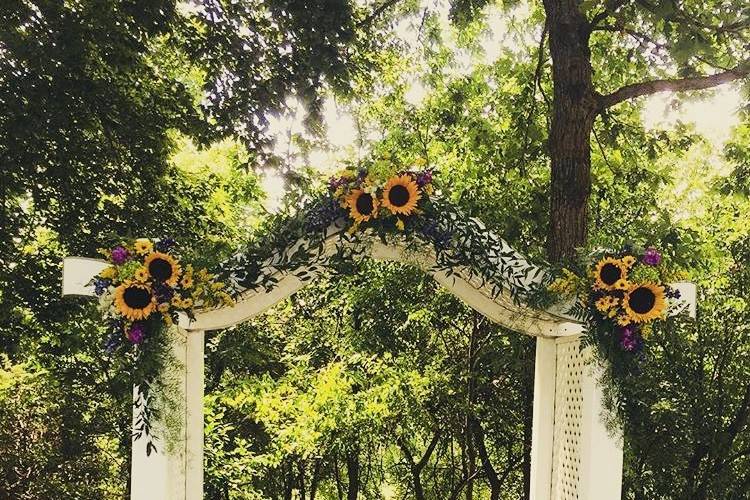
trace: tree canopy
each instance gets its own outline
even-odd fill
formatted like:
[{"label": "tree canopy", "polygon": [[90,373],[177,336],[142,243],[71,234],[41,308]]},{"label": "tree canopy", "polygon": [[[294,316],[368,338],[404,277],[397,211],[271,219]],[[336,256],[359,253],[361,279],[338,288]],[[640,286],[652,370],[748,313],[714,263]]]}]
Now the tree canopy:
[{"label": "tree canopy", "polygon": [[[659,246],[701,289],[698,319],[656,334],[639,378],[626,387],[624,498],[744,498],[750,484],[750,405],[748,276],[749,140],[745,96],[737,103],[740,122],[725,145],[714,145],[687,123],[660,129],[644,125],[644,95],[674,91],[677,105],[702,98],[720,83],[747,89],[749,6],[723,0],[489,2],[341,1],[67,2],[29,0],[4,2],[0,40],[0,156],[3,165],[0,264],[0,498],[120,498],[127,495],[131,416],[129,379],[102,350],[103,332],[88,301],[60,297],[61,258],[71,254],[92,256],[111,235],[170,236],[209,264],[274,226],[262,186],[273,175],[285,180],[281,211],[292,211],[338,167],[430,166],[455,203],[530,256],[555,262],[571,258],[578,248],[618,247],[629,242]],[[524,498],[528,497],[534,342],[496,327],[439,289],[436,283],[410,267],[368,262],[327,275],[268,313],[244,325],[206,335],[206,498]]]}]

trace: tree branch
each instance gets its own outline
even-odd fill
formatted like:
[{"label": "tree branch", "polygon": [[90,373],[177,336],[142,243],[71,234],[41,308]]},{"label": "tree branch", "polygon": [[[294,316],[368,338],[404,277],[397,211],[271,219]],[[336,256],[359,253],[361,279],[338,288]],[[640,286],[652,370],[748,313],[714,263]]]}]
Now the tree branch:
[{"label": "tree branch", "polygon": [[370,24],[388,9],[396,5],[400,0],[387,0],[373,10],[373,12],[360,22],[358,23],[358,27],[364,27]]},{"label": "tree branch", "polygon": [[662,92],[677,92],[703,90],[711,88],[747,77],[750,73],[750,61],[744,61],[732,69],[711,75],[678,79],[667,79],[647,81],[624,86],[614,92],[599,98],[600,109],[605,109],[630,99]]},{"label": "tree branch", "polygon": [[621,7],[628,1],[626,0],[616,0],[612,1],[605,2],[604,10],[593,16],[589,23],[592,28],[597,26],[601,22],[608,18],[608,17],[612,15]]}]

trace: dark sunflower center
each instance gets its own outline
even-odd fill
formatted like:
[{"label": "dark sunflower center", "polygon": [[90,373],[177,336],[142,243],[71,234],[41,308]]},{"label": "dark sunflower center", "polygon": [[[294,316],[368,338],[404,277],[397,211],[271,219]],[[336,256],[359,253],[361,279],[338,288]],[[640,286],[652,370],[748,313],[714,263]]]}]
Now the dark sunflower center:
[{"label": "dark sunflower center", "polygon": [[373,199],[371,195],[367,193],[362,193],[357,199],[355,204],[358,212],[365,216],[371,215],[373,211],[374,207]]},{"label": "dark sunflower center", "polygon": [[410,198],[409,191],[405,186],[399,185],[394,185],[389,191],[388,197],[390,204],[396,207],[401,207],[405,206],[408,202]]},{"label": "dark sunflower center", "polygon": [[127,287],[123,294],[123,300],[128,307],[132,309],[141,309],[145,308],[150,304],[152,297],[150,292],[146,289],[138,287]]},{"label": "dark sunflower center", "polygon": [[656,302],[656,297],[653,291],[644,287],[638,287],[629,294],[629,300],[628,300],[630,308],[635,312],[639,314],[644,314],[650,312],[653,308]]},{"label": "dark sunflower center", "polygon": [[156,258],[150,262],[148,267],[150,275],[157,279],[157,280],[164,281],[168,280],[172,275],[173,270],[171,264],[165,260],[160,258]]},{"label": "dark sunflower center", "polygon": [[607,263],[602,266],[600,273],[600,277],[601,281],[608,285],[613,285],[620,279],[622,274],[621,269],[617,266],[611,263]]}]

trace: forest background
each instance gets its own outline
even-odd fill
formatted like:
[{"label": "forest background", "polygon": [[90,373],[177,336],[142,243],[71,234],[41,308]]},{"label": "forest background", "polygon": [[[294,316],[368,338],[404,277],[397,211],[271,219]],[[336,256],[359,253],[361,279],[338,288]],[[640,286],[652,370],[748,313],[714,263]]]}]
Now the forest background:
[{"label": "forest background", "polygon": [[[218,259],[267,230],[276,214],[291,211],[342,167],[372,164],[430,166],[448,197],[534,259],[564,261],[578,248],[654,244],[700,288],[699,318],[653,340],[640,376],[628,388],[623,498],[740,499],[750,490],[750,266],[750,133],[746,77],[750,52],[750,6],[722,0],[606,2],[367,1],[205,0],[201,2],[8,0],[0,5],[0,149],[2,156],[2,230],[0,234],[0,499],[122,498],[128,495],[131,406],[126,374],[116,372],[104,352],[94,303],[60,296],[61,260],[66,255],[92,255],[111,234],[176,238],[184,247]],[[206,499],[341,499],[515,499],[528,497],[534,340],[497,327],[440,289],[431,278],[407,266],[366,262],[347,272],[328,275],[252,322],[206,335]],[[642,98],[657,91],[681,91],[662,98]]]}]

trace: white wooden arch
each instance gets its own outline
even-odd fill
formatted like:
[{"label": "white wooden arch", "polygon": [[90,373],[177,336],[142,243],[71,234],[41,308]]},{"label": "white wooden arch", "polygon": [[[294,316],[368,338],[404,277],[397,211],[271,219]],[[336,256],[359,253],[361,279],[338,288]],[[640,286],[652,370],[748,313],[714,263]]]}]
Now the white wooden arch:
[{"label": "white wooden arch", "polygon": [[[536,500],[614,500],[620,498],[622,471],[622,444],[620,438],[609,433],[602,419],[602,392],[597,382],[596,367],[587,363],[588,352],[580,350],[582,325],[558,311],[532,309],[516,303],[507,291],[494,295],[491,287],[466,269],[454,269],[452,276],[435,270],[435,255],[428,248],[409,245],[399,238],[391,238],[387,244],[377,240],[359,240],[351,245],[363,245],[366,255],[379,260],[399,261],[418,266],[431,275],[450,292],[492,321],[509,329],[537,338],[535,369],[531,465],[531,499]],[[203,441],[204,331],[230,327],[254,317],[306,286],[293,272],[277,272],[273,275],[278,281],[273,288],[248,291],[231,307],[198,312],[193,323],[182,317],[174,350],[183,367],[174,376],[180,382],[184,404],[184,436],[173,449],[146,456],[144,439],[133,442],[132,452],[131,500],[195,500],[203,498]],[[64,260],[63,295],[93,296],[90,280],[108,264],[103,260],[69,256]],[[683,302],[672,313],[687,307],[694,314],[696,288],[690,283],[672,284],[681,291]],[[341,227],[331,227],[324,244],[326,253],[333,253],[341,242]],[[493,236],[492,240],[512,251],[503,240]],[[536,273],[530,280],[539,280],[544,273]],[[264,265],[273,269],[272,259]]]}]

